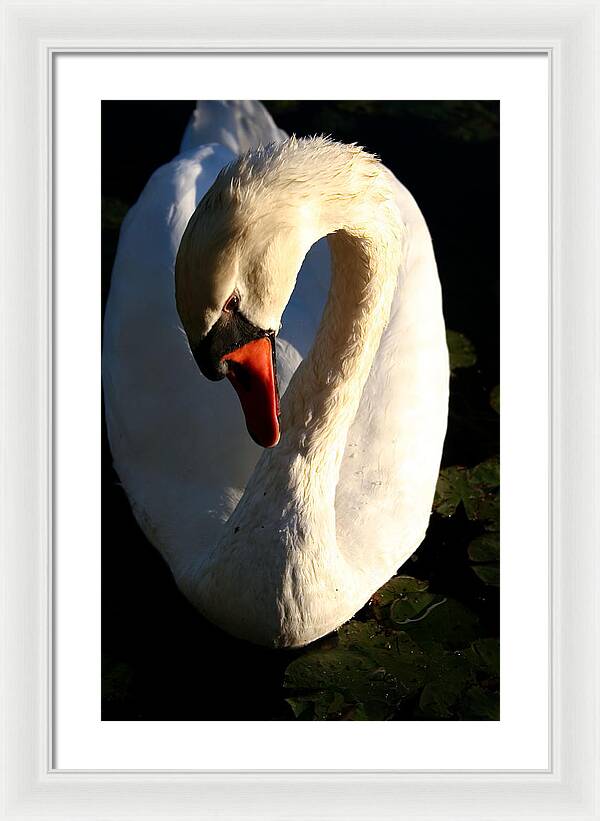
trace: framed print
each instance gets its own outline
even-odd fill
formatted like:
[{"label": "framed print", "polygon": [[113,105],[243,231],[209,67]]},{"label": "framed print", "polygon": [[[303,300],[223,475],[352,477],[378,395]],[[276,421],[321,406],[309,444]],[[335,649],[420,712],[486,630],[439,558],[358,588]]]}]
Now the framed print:
[{"label": "framed print", "polygon": [[[487,653],[498,644],[498,588],[477,578],[473,565],[462,558],[468,554],[458,514],[434,516],[438,535],[431,534],[417,562],[409,560],[391,586],[419,584],[419,590],[391,600],[395,618],[404,622],[398,631],[403,649],[414,650],[406,639],[416,642],[418,663],[435,669],[441,664],[452,669],[444,673],[443,691],[454,674],[455,685],[442,699],[436,682],[415,676],[412,689],[383,678],[381,687],[370,686],[364,696],[364,682],[401,661],[393,650],[386,659],[385,648],[377,648],[383,628],[388,641],[396,636],[389,609],[371,605],[341,632],[338,644],[332,637],[310,650],[274,653],[257,650],[247,643],[228,641],[183,607],[184,597],[173,587],[168,569],[159,563],[165,574],[160,582],[149,563],[157,558],[145,543],[136,550],[138,524],[125,518],[128,506],[123,494],[123,482],[113,474],[110,455],[105,473],[109,479],[102,487],[102,523],[98,522],[98,495],[87,491],[100,470],[93,465],[97,454],[95,386],[81,389],[81,375],[77,381],[77,398],[70,402],[69,373],[77,369],[75,364],[62,367],[68,382],[58,380],[55,403],[58,440],[79,442],[57,462],[55,525],[57,541],[66,546],[55,554],[55,579],[63,594],[55,609],[56,648],[54,672],[56,693],[54,749],[56,767],[117,765],[121,767],[140,766],[143,755],[144,765],[156,768],[184,767],[188,769],[234,765],[243,767],[252,746],[255,766],[278,766],[276,758],[268,758],[281,727],[276,721],[296,721],[294,708],[304,720],[333,722],[358,720],[372,722],[364,733],[378,733],[381,719],[406,721],[407,733],[414,734],[405,766],[426,768],[439,731],[437,721],[459,721],[453,730],[446,729],[444,745],[437,739],[437,763],[457,765],[461,741],[471,732],[474,740],[463,745],[462,765],[486,768],[518,764],[536,769],[548,765],[547,697],[547,603],[545,583],[531,588],[528,578],[544,579],[547,572],[546,541],[538,525],[528,540],[530,547],[527,557],[507,548],[503,555],[504,582],[501,593],[513,601],[528,596],[539,621],[530,627],[537,638],[533,651],[527,643],[527,660],[519,666],[514,660],[522,629],[517,618],[511,625],[511,607],[502,607],[501,627],[507,652],[502,655],[503,702],[500,725],[483,727],[478,723],[498,721],[497,677],[486,670],[481,679],[470,663],[473,645]],[[505,321],[536,327],[537,361],[547,359],[546,233],[547,159],[544,153],[547,130],[547,58],[543,55],[506,58],[502,55],[399,55],[363,56],[359,61],[348,55],[240,56],[233,60],[223,55],[150,56],[137,58],[153,94],[161,93],[159,83],[165,81],[185,95],[185,82],[207,70],[211,76],[228,77],[237,85],[242,72],[250,89],[270,69],[272,78],[285,77],[287,90],[295,82],[294,97],[306,93],[324,93],[322,74],[328,68],[332,78],[326,102],[275,103],[267,99],[261,110],[258,103],[244,105],[243,109],[276,113],[279,104],[279,123],[302,138],[301,123],[288,120],[295,107],[306,117],[315,110],[315,121],[309,128],[326,127],[328,113],[335,118],[328,126],[339,137],[341,116],[346,124],[345,141],[355,137],[381,153],[382,160],[410,185],[437,238],[438,262],[445,295],[445,318],[450,329],[474,326],[473,319],[480,318],[481,330],[473,337],[480,359],[478,368],[464,368],[451,379],[452,421],[446,441],[455,454],[445,458],[452,477],[452,466],[464,458],[464,435],[459,432],[466,429],[472,456],[467,456],[468,464],[479,465],[487,459],[488,470],[497,454],[497,411],[490,406],[489,393],[498,382],[497,362],[498,322],[497,290],[498,190],[498,139],[494,127],[502,107],[502,144],[509,146],[517,135],[520,143],[520,156],[531,181],[539,175],[539,182],[530,186],[533,199],[525,200],[520,182],[524,170],[503,179],[504,206],[502,252],[505,267],[502,288]],[[117,55],[64,55],[55,61],[56,92],[55,153],[56,179],[65,179],[65,186],[57,183],[55,253],[57,270],[63,271],[62,285],[55,290],[55,310],[62,319],[57,326],[56,352],[61,362],[82,354],[68,341],[85,333],[70,326],[73,316],[85,325],[99,302],[94,288],[78,289],[79,269],[65,261],[65,252],[74,260],[84,256],[97,226],[81,224],[83,196],[90,196],[90,210],[97,199],[90,182],[87,195],[81,192],[78,168],[84,165],[98,135],[95,99],[102,98],[102,130],[111,149],[103,148],[104,199],[114,204],[132,166],[143,153],[137,142],[143,133],[146,152],[152,143],[159,145],[158,135],[147,136],[163,122],[165,134],[179,136],[172,120],[189,118],[195,103],[160,101],[130,101],[138,85],[136,69],[129,88],[125,84],[133,63]],[[527,386],[519,388],[514,381],[521,372],[518,346],[502,345],[504,407],[509,419],[515,406],[513,397],[525,393],[531,421],[522,423],[527,430],[530,453],[538,449],[537,465],[541,477],[545,475],[547,392],[543,368],[525,375]],[[510,529],[510,522],[544,522],[547,516],[544,478],[535,484],[539,491],[518,483],[525,474],[514,457],[521,448],[503,446],[502,475],[510,478],[502,499],[503,527]],[[467,140],[453,138],[445,145],[438,134],[438,144],[416,157],[417,146],[400,148],[400,140],[419,124],[420,140],[432,139],[432,120],[422,120],[429,105],[435,117],[449,116],[452,129],[465,129],[470,115],[475,131]],[[103,670],[97,670],[98,647],[79,641],[80,632],[98,636],[97,617],[100,580],[94,570],[98,548],[92,539],[83,546],[62,531],[86,529],[86,522],[96,522],[89,531],[102,535],[102,616]],[[314,676],[322,663],[348,658],[348,677],[358,661],[369,668],[353,684],[336,678],[336,690],[327,678],[323,697],[318,687],[303,686],[299,675]],[[362,81],[365,94],[376,76],[393,78],[393,89],[405,102],[385,101],[334,103],[330,98],[335,91],[342,97],[349,93],[338,77],[343,76],[354,93]],[[324,728],[316,731],[323,733],[319,753],[297,748],[295,766],[323,766],[345,754],[338,747],[337,731]],[[167,732],[169,738],[155,748],[139,749],[133,737],[128,741],[127,719],[155,726],[154,733]],[[520,260],[510,264],[511,249],[527,247],[531,255],[528,267],[530,296],[524,297],[522,280]],[[436,646],[430,656],[423,628],[433,629],[437,618],[453,627],[453,635],[446,636],[435,627]],[[272,742],[258,748],[253,740],[252,726],[247,721],[265,720],[263,738],[272,733]],[[494,531],[476,519],[462,524],[471,539],[480,533],[487,539]],[[193,739],[200,720],[205,738],[211,737],[209,759],[203,761],[204,749],[194,748]],[[348,749],[345,767],[374,766],[373,751],[361,765],[360,750]],[[157,379],[156,365],[151,365],[152,385],[161,385],[153,404],[159,408],[169,374]],[[415,620],[409,627],[399,612],[401,601],[416,603]],[[201,658],[189,653],[181,636],[192,636],[204,646]],[[388,123],[381,130],[391,136],[387,149],[373,128],[361,133],[372,121],[383,122]],[[222,113],[224,106],[197,103],[194,116],[209,117],[215,108]],[[437,571],[437,594],[424,589],[428,581],[427,563]],[[448,175],[451,168],[459,171],[461,205]],[[477,419],[465,417],[464,402],[473,395]],[[102,722],[97,724],[98,682],[103,681]],[[450,251],[443,252],[444,234],[450,246],[459,249],[457,262],[452,264]],[[424,101],[438,93],[442,98],[455,94],[464,102]],[[264,85],[265,98],[280,97],[283,88]],[[172,439],[165,445],[153,435],[161,454],[172,456]],[[469,200],[473,201],[471,219],[480,218],[480,225],[466,228]],[[204,87],[211,96],[227,95],[227,87],[221,84],[210,91],[205,81]],[[460,150],[463,160],[447,162],[448,152]],[[428,204],[423,182],[428,173],[432,181]],[[492,486],[484,504],[495,504],[497,490]],[[129,556],[135,556],[129,583],[125,583]],[[516,432],[504,430],[503,443],[515,441]],[[242,440],[232,451],[238,455],[247,435],[242,424]],[[160,602],[155,623],[150,622],[154,601]],[[381,745],[379,764],[386,767],[386,747]],[[527,316],[516,320],[514,311],[527,306]],[[469,307],[469,293],[476,293],[476,311]],[[137,254],[143,254],[149,235],[144,234]],[[132,304],[148,299],[144,287]],[[488,284],[473,289],[473,280],[480,277]],[[510,691],[519,693],[518,704],[511,706]],[[368,630],[361,645],[353,633]],[[477,156],[482,156],[480,173],[473,171]],[[223,424],[224,409],[219,416],[215,437]],[[475,430],[480,431],[479,451],[475,450]],[[448,586],[449,570],[455,578],[454,589]],[[535,225],[527,216],[533,212],[540,215]],[[97,381],[97,374],[90,368],[85,376]],[[230,411],[240,416],[234,396]],[[463,623],[462,635],[456,635],[454,625]],[[242,104],[227,103],[227,110],[237,110]],[[71,510],[71,500],[77,496],[76,515]],[[441,658],[437,649],[440,639],[445,642]],[[478,754],[469,762],[468,751],[476,749]],[[161,585],[160,592],[148,593],[156,583]],[[367,504],[375,504],[373,493],[369,491]],[[119,254],[132,259],[130,252],[121,248]],[[402,159],[408,151],[411,156],[410,166]],[[297,288],[302,288],[303,269],[299,274]],[[518,233],[527,224],[526,240]],[[510,297],[515,287],[523,298]],[[190,452],[190,438],[186,437],[185,453]],[[475,141],[479,128],[483,131],[481,142]],[[159,661],[162,652],[168,653],[168,661]],[[494,742],[485,741],[485,733],[491,733]],[[494,564],[486,564],[485,571],[493,572]],[[143,120],[147,109],[152,115],[149,121]],[[470,195],[465,193],[469,185],[476,186]],[[189,437],[197,435],[195,421]],[[84,401],[91,403],[85,412],[81,407]],[[510,335],[505,332],[502,338],[510,344]],[[77,294],[77,308],[72,304],[73,294]],[[90,482],[80,481],[90,471]],[[110,277],[110,259],[104,275]],[[405,178],[413,169],[413,182]],[[78,546],[73,554],[66,545]],[[72,439],[70,432],[77,429],[79,434]],[[84,444],[91,445],[83,458]],[[140,396],[134,404],[138,415]],[[518,743],[508,739],[515,732]],[[443,67],[445,86],[439,77]],[[99,348],[99,336],[91,350]],[[387,597],[386,589],[375,597]],[[441,556],[438,545],[446,544]],[[178,602],[176,611],[168,602]],[[128,139],[134,151],[127,151]],[[461,661],[466,652],[467,666]],[[443,535],[445,527],[454,530]],[[436,209],[440,216],[435,226]],[[435,552],[427,559],[428,549]],[[111,162],[119,171],[111,171]],[[97,353],[88,356],[97,361]],[[190,376],[197,382],[195,370]],[[492,99],[478,102],[487,95]],[[74,487],[71,477],[78,477]],[[526,500],[526,510],[519,507]],[[139,599],[132,591],[139,589]]]},{"label": "framed print", "polygon": [[[598,10],[590,4],[487,4],[474,15],[467,3],[440,2],[418,9],[408,4],[320,4],[318,25],[300,4],[126,5],[43,3],[33,6],[16,2],[4,8],[2,153],[3,251],[2,327],[5,333],[2,472],[3,682],[4,817],[78,817],[369,818],[375,805],[393,817],[442,817],[597,818],[597,560],[597,395],[597,310],[598,88],[593,68],[598,53]],[[343,682],[329,694],[307,664],[286,667],[276,710],[257,708],[262,677],[251,684],[230,643],[219,657],[206,648],[206,634],[172,635],[184,623],[162,615],[163,600],[142,592],[133,602],[146,660],[130,692],[131,613],[119,601],[119,572],[127,597],[136,581],[117,551],[132,548],[112,510],[100,521],[100,261],[109,251],[100,245],[100,170],[126,187],[130,161],[109,165],[137,137],[151,143],[141,101],[160,101],[167,127],[177,101],[261,98],[277,126],[301,133],[318,101],[364,101],[361,116],[389,124],[418,103],[438,125],[451,100],[465,101],[480,114],[477,135],[500,119],[500,158],[502,566],[499,622],[501,643],[500,714],[492,702],[498,686],[484,657],[498,634],[490,625],[438,650],[406,619],[404,600],[419,619],[447,607],[448,591],[439,587],[408,589],[370,604],[358,621],[445,661],[439,680],[419,679],[403,703],[376,684],[377,697],[363,697]],[[496,514],[489,513],[497,482],[487,478],[485,517],[475,518],[469,570],[483,591],[497,572],[490,546]],[[455,216],[424,200],[419,204],[461,261],[470,253]],[[471,169],[481,180],[477,210],[467,173],[454,175],[481,243],[494,243],[480,225],[492,177]],[[102,580],[112,626],[103,628],[105,697],[101,713],[100,616],[100,539],[114,543]],[[478,651],[477,672],[467,672],[452,699],[450,655]],[[219,710],[195,702],[218,697],[201,683],[218,665],[227,689]],[[480,390],[492,421],[495,401],[483,354]],[[465,109],[456,109],[471,159],[478,151]],[[422,583],[426,575],[417,557],[415,573],[402,569],[402,584]],[[331,103],[338,119],[321,127],[343,132],[339,113],[358,110]],[[370,682],[386,681],[383,665],[367,672]],[[153,635],[156,639],[156,682],[150,682]],[[266,434],[246,416],[249,432],[264,442]],[[416,181],[428,155],[413,155]],[[462,609],[439,621],[465,623]],[[178,669],[181,652],[201,657]],[[458,334],[463,356],[474,356],[467,340]],[[113,191],[109,218],[121,222]],[[179,649],[170,657],[160,650],[159,640]],[[140,564],[137,585],[148,581],[148,567]],[[438,484],[439,511],[451,511]],[[248,654],[243,664],[256,666],[264,656]],[[410,143],[390,140],[406,156]]]}]

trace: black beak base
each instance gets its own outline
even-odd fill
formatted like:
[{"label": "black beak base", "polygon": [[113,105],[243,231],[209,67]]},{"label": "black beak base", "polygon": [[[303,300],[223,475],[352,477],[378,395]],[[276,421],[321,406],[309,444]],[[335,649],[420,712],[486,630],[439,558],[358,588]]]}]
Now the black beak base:
[{"label": "black beak base", "polygon": [[191,349],[195,360],[202,374],[211,381],[219,381],[227,375],[228,365],[222,359],[228,354],[259,338],[274,336],[274,332],[270,332],[258,328],[251,323],[239,312],[233,312],[224,311],[222,315],[203,339]]}]

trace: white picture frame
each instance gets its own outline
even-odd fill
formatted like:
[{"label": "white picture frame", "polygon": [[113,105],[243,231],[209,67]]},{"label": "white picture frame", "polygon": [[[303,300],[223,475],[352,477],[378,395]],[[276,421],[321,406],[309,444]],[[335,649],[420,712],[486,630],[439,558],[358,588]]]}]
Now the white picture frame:
[{"label": "white picture frame", "polygon": [[[2,666],[3,818],[180,818],[265,819],[372,818],[374,813],[394,818],[600,818],[598,735],[598,561],[595,554],[600,535],[598,502],[598,369],[599,172],[598,61],[600,49],[599,5],[582,0],[509,3],[492,0],[477,4],[445,0],[423,4],[324,0],[314,7],[298,2],[279,3],[225,0],[213,3],[126,0],[118,5],[94,0],[83,5],[60,2],[17,2],[3,5],[1,148],[2,262],[0,309],[2,363],[0,480],[3,491],[0,520]],[[51,105],[53,55],[68,51],[160,52],[387,51],[546,53],[551,61],[551,317],[551,569],[552,629],[551,767],[546,771],[241,771],[233,772],[70,771],[52,769],[50,751],[52,619],[52,333],[52,160]]]}]

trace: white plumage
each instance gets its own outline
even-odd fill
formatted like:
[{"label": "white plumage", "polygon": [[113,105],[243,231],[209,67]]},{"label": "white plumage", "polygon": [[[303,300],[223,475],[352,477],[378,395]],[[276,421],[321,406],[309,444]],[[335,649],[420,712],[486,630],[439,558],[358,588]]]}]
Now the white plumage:
[{"label": "white plumage", "polygon": [[[323,139],[286,140],[259,103],[226,104],[224,122],[217,119],[214,104],[199,104],[184,139],[186,150],[154,174],[123,223],[105,318],[103,372],[107,426],[115,466],[143,531],[166,559],[181,589],[205,616],[237,636],[268,645],[298,646],[317,639],[350,618],[421,543],[428,523],[446,427],[448,391],[448,363],[439,283],[431,241],[423,218],[411,195],[380,163],[360,149]],[[264,452],[249,438],[237,398],[229,383],[205,380],[192,357],[189,344],[209,330],[232,287],[240,294],[240,311],[258,328],[282,327],[276,343],[281,406],[281,442]],[[187,225],[177,270],[179,292],[195,295],[176,310],[175,259]],[[237,160],[232,149],[280,140]],[[211,193],[212,205],[194,211],[223,168],[233,162],[219,177]],[[203,123],[222,143],[203,145]],[[235,131],[242,112],[245,128]]]}]

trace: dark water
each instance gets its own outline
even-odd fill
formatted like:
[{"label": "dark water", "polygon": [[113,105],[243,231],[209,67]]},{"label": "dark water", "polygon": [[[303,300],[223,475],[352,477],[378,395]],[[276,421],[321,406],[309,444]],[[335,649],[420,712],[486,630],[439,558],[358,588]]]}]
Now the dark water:
[{"label": "dark water", "polygon": [[[478,358],[473,366],[457,370],[452,378],[449,425],[442,466],[478,464],[499,453],[499,417],[488,400],[499,379],[499,108],[497,102],[341,103],[319,102],[267,102],[279,126],[300,136],[325,132],[343,141],[360,143],[378,155],[416,197],[432,234],[442,283],[447,326],[465,335],[473,344]],[[204,621],[179,594],[162,559],[139,532],[112,468],[106,437],[103,432],[102,521],[102,587],[103,719],[229,719],[294,720],[294,711],[285,697],[310,694],[307,686],[284,691],[284,676],[291,663],[307,656],[310,651],[269,651],[232,639]],[[102,116],[102,183],[103,205],[102,263],[104,303],[108,290],[120,219],[137,197],[153,170],[176,154],[193,102],[104,102]],[[485,523],[468,516],[462,503],[450,517],[433,514],[426,539],[413,558],[403,566],[401,573],[427,582],[435,603],[456,602],[474,618],[460,647],[479,639],[490,642],[499,636],[499,587],[483,583],[473,570],[467,545],[484,531]],[[469,698],[458,697],[445,714],[428,711],[419,687],[380,716],[398,720],[446,717],[455,719],[496,717],[489,700],[497,700],[497,682],[478,672],[476,681],[469,679]],[[358,715],[352,688],[341,683],[345,701],[330,708],[326,718],[380,717],[377,710]],[[397,636],[398,624],[374,605],[363,609],[355,621],[378,626],[388,636]],[[456,650],[456,640],[435,633],[418,639],[430,656],[444,643],[446,662]],[[343,635],[320,642],[333,659],[344,640]],[[344,652],[353,660],[361,647],[350,643]],[[486,709],[472,704],[485,693]],[[326,717],[309,710],[301,717]],[[365,650],[375,659],[379,650]],[[435,627],[433,612],[427,623]]]}]

